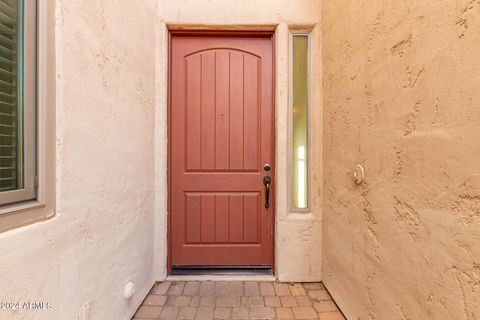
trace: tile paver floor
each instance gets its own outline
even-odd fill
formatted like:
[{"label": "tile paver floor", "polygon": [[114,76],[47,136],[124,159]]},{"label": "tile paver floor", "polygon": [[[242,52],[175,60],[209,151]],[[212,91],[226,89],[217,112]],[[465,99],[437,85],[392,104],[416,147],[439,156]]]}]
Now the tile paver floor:
[{"label": "tile paver floor", "polygon": [[193,282],[167,282],[157,283],[152,289],[134,316],[133,320],[182,319],[186,320],[205,319],[296,319],[345,320],[330,296],[321,283],[292,283],[224,281],[215,282],[211,281]]}]

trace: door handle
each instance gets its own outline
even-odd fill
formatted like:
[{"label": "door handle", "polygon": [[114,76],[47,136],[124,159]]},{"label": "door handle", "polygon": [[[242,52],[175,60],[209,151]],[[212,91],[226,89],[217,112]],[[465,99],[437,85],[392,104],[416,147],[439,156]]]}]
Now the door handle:
[{"label": "door handle", "polygon": [[269,204],[269,198],[271,182],[271,177],[267,175],[267,176],[264,177],[263,182],[265,186],[265,197],[266,199],[265,204],[265,208],[267,208],[268,209],[270,205]]}]

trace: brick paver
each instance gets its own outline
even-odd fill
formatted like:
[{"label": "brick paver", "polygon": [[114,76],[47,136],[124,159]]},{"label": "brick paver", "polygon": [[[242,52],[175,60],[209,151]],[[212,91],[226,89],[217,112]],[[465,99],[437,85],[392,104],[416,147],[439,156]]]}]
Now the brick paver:
[{"label": "brick paver", "polygon": [[216,298],[216,306],[233,307],[240,306],[240,297],[230,296],[220,296]]},{"label": "brick paver", "polygon": [[258,297],[248,297],[246,305],[250,307],[263,307],[264,305],[264,298],[260,296]]},{"label": "brick paver", "polygon": [[307,290],[314,290],[316,289],[325,290],[325,289],[322,283],[303,283],[304,288]]},{"label": "brick paver", "polygon": [[288,284],[282,283],[274,283],[274,289],[277,296],[287,296],[291,295]]},{"label": "brick paver", "polygon": [[232,319],[249,319],[249,308],[243,307],[239,307],[237,308],[233,308],[232,311]]},{"label": "brick paver", "polygon": [[314,308],[310,307],[293,307],[292,310],[294,314],[295,319],[314,319],[318,317],[318,316]]},{"label": "brick paver", "polygon": [[244,286],[245,288],[245,296],[258,296],[260,295],[259,284],[256,282],[246,282]]},{"label": "brick paver", "polygon": [[306,295],[306,292],[302,284],[296,283],[292,283],[288,285],[290,286],[289,287],[290,291],[293,296],[301,296]]},{"label": "brick paver", "polygon": [[288,319],[305,320],[309,319],[332,320],[346,320],[325,288],[322,283],[293,283],[224,281],[213,282],[209,281],[194,281],[186,282],[178,281],[158,283],[154,286],[132,319],[139,320],[178,319],[184,320],[243,319]]},{"label": "brick paver", "polygon": [[[189,296],[176,296],[173,305],[179,307],[189,306],[191,302],[191,297]],[[170,297],[173,298],[175,297]]]},{"label": "brick paver", "polygon": [[180,311],[177,318],[183,320],[193,320],[195,317],[197,309],[196,307],[182,307],[180,310]]},{"label": "brick paver", "polygon": [[244,294],[244,289],[243,282],[239,281],[234,281],[236,282],[230,282],[229,287],[229,294],[232,296],[243,296]]},{"label": "brick paver", "polygon": [[273,284],[270,282],[261,282],[260,285],[260,292],[262,296],[274,296],[275,294],[274,287],[273,289]]},{"label": "brick paver", "polygon": [[167,295],[173,295],[177,296],[181,295],[185,286],[185,283],[183,282],[176,282],[172,283],[167,291]]},{"label": "brick paver", "polygon": [[319,313],[319,319],[322,320],[345,320],[345,317],[339,312],[328,312],[326,313]]},{"label": "brick paver", "polygon": [[187,282],[184,289],[183,295],[190,296],[198,296],[199,294],[200,282]]},{"label": "brick paver", "polygon": [[162,295],[166,294],[166,293],[169,288],[171,284],[171,282],[161,282],[163,283],[158,283],[152,288],[151,293],[151,294],[155,294]]},{"label": "brick paver", "polygon": [[232,308],[228,307],[217,307],[215,308],[214,317],[216,319],[231,319]]},{"label": "brick paver", "polygon": [[250,314],[250,319],[275,319],[275,317],[276,317],[274,308],[264,307],[255,307],[251,309]]},{"label": "brick paver", "polygon": [[312,299],[310,300],[316,301],[329,300],[331,299],[327,291],[323,290],[312,290],[308,292],[308,296]]},{"label": "brick paver", "polygon": [[178,314],[180,310],[180,308],[172,306],[167,306],[163,308],[161,313],[160,315],[160,319],[176,319]]},{"label": "brick paver", "polygon": [[296,296],[296,299],[299,306],[312,306],[312,302],[308,296]]},{"label": "brick paver", "polygon": [[144,306],[164,306],[167,300],[167,296],[150,294],[152,295],[150,295],[147,296],[143,303]]},{"label": "brick paver", "polygon": [[209,320],[213,319],[214,312],[214,308],[212,307],[203,307],[203,306],[198,308],[195,319],[202,320]]},{"label": "brick paver", "polygon": [[276,313],[277,319],[294,319],[293,313],[291,309],[291,308],[282,307],[280,308],[276,308]]},{"label": "brick paver", "polygon": [[264,298],[265,302],[265,306],[270,307],[280,307],[281,305],[280,298],[276,296],[265,296]]},{"label": "brick paver", "polygon": [[212,296],[202,296],[200,299],[199,305],[202,306],[215,306],[215,303],[216,297]]},{"label": "brick paver", "polygon": [[298,306],[298,304],[296,298],[293,296],[281,296],[280,298],[282,306],[287,307],[294,307]]},{"label": "brick paver", "polygon": [[191,305],[193,307],[198,307],[200,304],[200,299],[204,297],[197,296],[193,296],[191,300],[190,306]]},{"label": "brick paver", "polygon": [[229,295],[229,283],[227,282],[216,282],[215,287],[215,295],[218,296],[225,296]]},{"label": "brick paver", "polygon": [[141,306],[137,311],[135,316],[138,318],[155,319],[159,316],[162,310],[162,307],[154,306]]},{"label": "brick paver", "polygon": [[200,285],[199,291],[199,295],[202,296],[213,296],[215,291],[215,283],[213,282],[202,282]]},{"label": "brick paver", "polygon": [[315,302],[313,305],[317,312],[333,312],[338,311],[338,309],[335,303],[331,300],[322,300],[324,301]]}]

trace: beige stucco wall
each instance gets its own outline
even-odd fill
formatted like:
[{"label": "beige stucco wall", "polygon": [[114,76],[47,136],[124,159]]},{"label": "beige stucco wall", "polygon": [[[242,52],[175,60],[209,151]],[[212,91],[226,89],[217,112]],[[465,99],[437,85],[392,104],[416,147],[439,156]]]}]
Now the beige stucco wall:
[{"label": "beige stucco wall", "polygon": [[[386,1],[382,0],[325,0],[323,4],[323,21],[325,134],[324,181],[325,185],[324,232],[324,282],[349,319],[480,319],[480,313],[480,68],[480,2],[475,0]],[[349,172],[357,162],[365,166],[366,182],[358,186],[352,183]]]},{"label": "beige stucco wall", "polygon": [[[322,272],[321,231],[321,146],[316,143],[311,151],[311,174],[312,204],[310,212],[305,214],[291,213],[289,201],[289,168],[288,164],[289,122],[289,30],[293,28],[312,29],[312,85],[311,89],[312,117],[312,137],[314,141],[321,139],[321,91],[320,0],[265,0],[260,2],[256,0],[233,1],[217,0],[190,0],[180,1],[158,0],[159,30],[158,34],[164,42],[168,27],[237,29],[238,28],[255,30],[269,28],[275,30],[275,61],[276,146],[276,175],[274,179],[276,191],[276,231],[275,266],[277,278],[282,281],[321,281]],[[159,194],[165,194],[165,178],[162,164],[166,158],[165,131],[161,129],[157,133],[156,147],[162,152],[157,152],[157,190]],[[157,262],[163,263],[166,235],[166,223],[162,213],[166,211],[166,203],[159,201],[156,211],[159,223],[157,225],[158,234],[165,236],[157,239]],[[157,88],[165,88],[167,83],[166,70],[166,48],[160,47],[157,51]],[[166,91],[157,94],[156,114],[164,114],[166,109]],[[166,119],[162,116],[156,119],[156,128],[166,128]]]},{"label": "beige stucco wall", "polygon": [[[77,319],[77,311],[82,304],[89,302],[91,307],[91,319],[129,319],[153,284],[154,210],[154,97],[155,35],[155,4],[153,0],[125,1],[71,1],[57,0],[55,9],[56,39],[56,64],[48,67],[56,69],[56,150],[57,154],[56,217],[50,220],[0,234],[0,301],[38,301],[51,302],[54,309],[47,311],[27,311],[11,312],[0,309],[0,319]],[[129,303],[123,299],[123,288],[129,280],[136,284],[137,293]]]}]

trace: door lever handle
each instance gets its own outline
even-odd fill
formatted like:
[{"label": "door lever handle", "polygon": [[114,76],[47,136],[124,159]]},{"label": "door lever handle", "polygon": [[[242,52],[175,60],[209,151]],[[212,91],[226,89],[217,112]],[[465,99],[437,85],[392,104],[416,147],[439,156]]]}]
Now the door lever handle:
[{"label": "door lever handle", "polygon": [[265,186],[265,195],[266,199],[265,204],[265,208],[267,208],[268,209],[270,205],[269,204],[269,198],[271,182],[271,177],[267,175],[267,176],[264,177],[263,182]]}]

